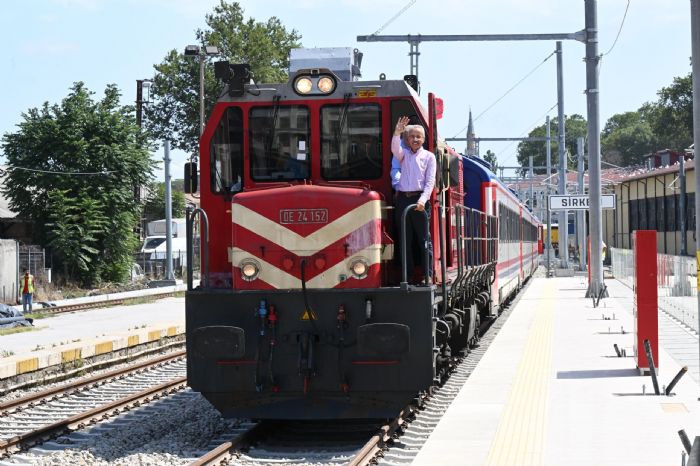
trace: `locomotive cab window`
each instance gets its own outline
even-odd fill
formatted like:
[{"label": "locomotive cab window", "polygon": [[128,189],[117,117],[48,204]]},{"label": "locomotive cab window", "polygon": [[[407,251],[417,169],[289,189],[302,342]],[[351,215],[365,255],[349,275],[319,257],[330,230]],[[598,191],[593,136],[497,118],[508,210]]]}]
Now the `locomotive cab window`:
[{"label": "locomotive cab window", "polygon": [[241,108],[231,107],[224,113],[210,142],[210,190],[215,193],[234,193],[242,190],[243,159],[243,121]]},{"label": "locomotive cab window", "polygon": [[308,107],[302,106],[277,106],[255,107],[250,110],[249,121],[249,138],[251,173],[251,178],[257,181],[295,180],[308,178],[310,173],[310,150],[309,146],[310,136]]},{"label": "locomotive cab window", "polygon": [[382,176],[382,149],[381,145],[382,135],[380,106],[375,104],[341,104],[323,106],[320,113],[321,123],[321,171],[324,178],[330,180],[361,179],[375,179]]}]

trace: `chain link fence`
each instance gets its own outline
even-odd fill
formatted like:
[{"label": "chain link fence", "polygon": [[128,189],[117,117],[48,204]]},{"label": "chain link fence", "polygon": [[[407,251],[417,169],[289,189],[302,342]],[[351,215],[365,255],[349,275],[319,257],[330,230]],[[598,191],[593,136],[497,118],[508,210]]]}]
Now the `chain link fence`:
[{"label": "chain link fence", "polygon": [[[657,254],[657,282],[659,307],[690,328],[698,332],[697,266],[696,258],[681,256],[675,256],[664,254]],[[631,288],[634,288],[634,278],[635,268],[633,250],[612,248],[612,269],[614,277],[624,283]]]}]

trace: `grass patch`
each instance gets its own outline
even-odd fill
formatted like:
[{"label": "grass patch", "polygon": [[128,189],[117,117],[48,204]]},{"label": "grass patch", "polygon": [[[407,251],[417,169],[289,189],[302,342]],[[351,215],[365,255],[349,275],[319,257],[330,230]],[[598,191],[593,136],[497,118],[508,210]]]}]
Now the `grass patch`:
[{"label": "grass patch", "polygon": [[29,318],[34,319],[34,320],[47,318],[52,317],[54,317],[58,314],[42,311],[35,311],[37,312],[27,313],[23,315],[27,318]]},{"label": "grass patch", "polygon": [[8,335],[12,334],[29,332],[31,331],[38,330],[38,327],[32,326],[28,327],[17,327],[2,329],[0,329],[0,336]]}]

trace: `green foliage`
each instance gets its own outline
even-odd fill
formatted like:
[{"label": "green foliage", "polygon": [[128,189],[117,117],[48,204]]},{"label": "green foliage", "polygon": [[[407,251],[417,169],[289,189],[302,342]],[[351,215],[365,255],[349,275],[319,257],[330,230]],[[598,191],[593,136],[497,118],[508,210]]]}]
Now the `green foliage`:
[{"label": "green foliage", "polygon": [[684,77],[676,77],[671,85],[663,88],[657,93],[659,97],[656,102],[646,104],[639,109],[649,123],[654,134],[654,140],[655,150],[669,149],[680,151],[690,146],[693,142],[693,123],[692,110],[693,102],[691,73]]},{"label": "green foliage", "polygon": [[[244,12],[238,2],[220,1],[211,14],[206,15],[207,28],[196,32],[197,41],[202,45],[206,44],[216,46],[222,54],[214,60],[227,60],[232,63],[249,63],[256,82],[275,82],[286,81],[289,51],[299,45],[300,35],[294,30],[288,31],[275,16],[264,22],[257,22],[251,18],[245,21]],[[146,127],[156,140],[170,140],[173,147],[193,154],[197,152],[199,135],[199,58],[185,56],[177,50],[171,50],[160,64],[154,66],[157,72],[150,93],[155,102],[145,107]],[[205,115],[209,115],[223,88],[222,84],[215,80],[211,57],[206,57],[204,70],[205,94]]]},{"label": "green foliage", "polygon": [[[527,172],[529,165],[529,157],[533,155],[533,162],[535,166],[546,166],[546,142],[536,142],[524,141],[519,143],[518,148],[517,160],[523,168],[523,173]],[[565,124],[565,143],[566,149],[570,155],[576,154],[576,138],[587,136],[587,123],[583,116],[576,114],[566,117]],[[553,118],[550,122],[551,152],[551,164],[554,170],[558,165],[558,118]],[[527,137],[546,137],[546,125],[544,124],[532,130]],[[575,157],[568,157],[568,169],[575,169],[576,165]],[[541,174],[546,172],[544,169],[535,169],[535,173]]]},{"label": "green foliage", "polygon": [[492,171],[495,173],[498,169],[497,157],[495,153],[490,150],[487,150],[487,151],[483,158],[486,162],[490,163],[492,167]]},{"label": "green foliage", "polygon": [[50,247],[68,273],[68,277],[90,284],[125,276],[129,271],[125,251],[132,252],[133,228],[137,225],[141,207],[134,197],[135,189],[151,180],[153,167],[146,144],[135,122],[133,107],[119,105],[119,90],[113,85],[107,86],[103,99],[94,101],[93,95],[80,81],[72,87],[67,97],[59,105],[46,103],[40,108],[33,108],[24,113],[17,132],[4,134],[2,144],[9,168],[3,192],[18,215],[33,222],[36,242]]},{"label": "green foliage", "polygon": [[[144,206],[144,217],[147,222],[165,218],[165,182],[152,182],[150,188],[150,194]],[[184,218],[186,204],[183,191],[171,190],[172,210],[172,218]]]},{"label": "green foliage", "polygon": [[92,199],[81,195],[73,196],[66,190],[53,190],[48,193],[50,210],[48,214],[50,222],[47,223],[49,240],[48,244],[54,251],[63,264],[67,276],[79,276],[85,281],[90,281],[91,266],[99,253],[99,237],[104,230],[107,220],[104,214],[104,207],[99,200]]},{"label": "green foliage", "polygon": [[607,122],[601,134],[602,155],[604,160],[613,164],[621,166],[628,166],[641,163],[643,156],[654,151],[654,135],[650,124],[639,111],[614,114]]},{"label": "green foliage", "polygon": [[604,159],[618,165],[627,166],[642,163],[644,155],[660,150],[667,149],[682,151],[691,144],[693,139],[692,106],[692,81],[690,73],[687,77],[676,77],[670,86],[662,88],[657,94],[659,98],[656,102],[645,103],[638,110],[614,115],[607,122],[601,134],[601,144]]}]

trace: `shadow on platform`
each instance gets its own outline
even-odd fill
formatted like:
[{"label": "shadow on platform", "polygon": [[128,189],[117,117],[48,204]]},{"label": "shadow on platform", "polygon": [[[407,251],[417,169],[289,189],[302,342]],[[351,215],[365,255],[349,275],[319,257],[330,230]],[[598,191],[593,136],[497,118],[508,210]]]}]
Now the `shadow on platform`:
[{"label": "shadow on platform", "polygon": [[557,372],[557,379],[580,379],[603,378],[613,378],[622,377],[639,376],[639,371],[636,369],[629,368],[631,369],[611,369],[593,370],[571,371],[561,371]]}]

